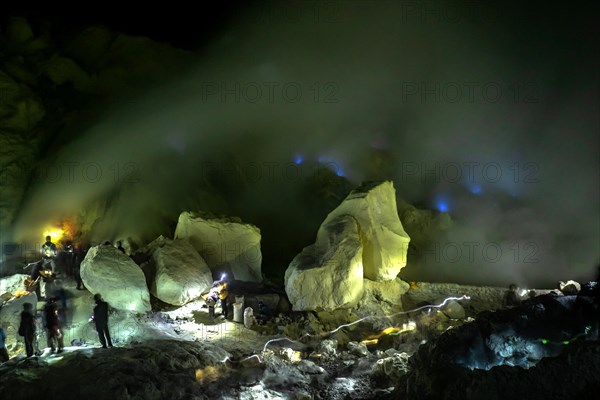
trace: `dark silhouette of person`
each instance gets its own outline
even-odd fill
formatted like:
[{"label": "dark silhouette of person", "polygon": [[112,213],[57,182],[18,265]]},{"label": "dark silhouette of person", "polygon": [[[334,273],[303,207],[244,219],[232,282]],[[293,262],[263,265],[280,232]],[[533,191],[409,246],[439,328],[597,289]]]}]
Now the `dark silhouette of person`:
[{"label": "dark silhouette of person", "polygon": [[76,247],[75,252],[74,275],[77,286],[77,290],[85,290],[85,287],[81,278],[81,264],[85,257],[87,253],[86,247],[84,244],[80,244]]},{"label": "dark silhouette of person", "polygon": [[515,284],[511,284],[508,291],[506,291],[503,300],[503,306],[506,307],[513,307],[518,306],[521,302],[517,293],[517,287]]},{"label": "dark silhouette of person", "polygon": [[57,352],[58,353],[62,353],[64,348],[63,337],[61,330],[58,308],[55,297],[50,297],[45,305],[44,310],[45,321],[47,332],[48,345],[51,349],[51,353]]},{"label": "dark silhouette of person", "polygon": [[9,356],[8,351],[5,344],[6,344],[6,335],[4,330],[1,326],[0,329],[0,364],[9,360]]},{"label": "dark silhouette of person", "polygon": [[64,248],[64,258],[66,270],[66,272],[68,276],[74,276],[75,260],[76,256],[74,247],[72,241],[69,240],[66,244]]},{"label": "dark silhouette of person", "polygon": [[23,311],[21,312],[21,316],[19,328],[18,332],[20,336],[24,337],[25,344],[27,357],[33,356],[34,352],[33,344],[34,342],[36,331],[35,319],[32,310],[33,307],[31,303],[23,303]]},{"label": "dark silhouette of person", "polygon": [[122,247],[122,243],[123,242],[119,241],[116,243],[118,244],[117,249],[119,250],[124,254],[126,254],[126,252],[123,246]]},{"label": "dark silhouette of person", "polygon": [[82,290],[86,288],[83,286],[83,282],[81,279],[81,263],[85,257],[85,252],[82,244],[80,244],[75,247],[75,261],[73,267],[73,273],[75,277],[75,281],[77,284],[77,290]]},{"label": "dark silhouette of person", "polygon": [[272,316],[272,312],[270,308],[265,304],[261,301],[259,301],[258,306],[259,310],[258,315],[258,321],[262,324],[264,324],[270,320]]},{"label": "dark silhouette of person", "polygon": [[43,260],[40,260],[39,262],[35,264],[32,270],[30,277],[31,282],[35,282],[34,290],[39,300],[40,298],[41,300],[41,282],[43,278],[41,272],[46,269],[45,268]]},{"label": "dark silhouette of person", "polygon": [[101,294],[97,293],[94,297],[96,304],[93,310],[93,318],[102,348],[113,347],[108,327],[108,310],[109,306],[108,303],[103,300]]},{"label": "dark silhouette of person", "polygon": [[221,304],[222,312],[223,317],[226,319],[228,318],[228,301],[229,293],[226,287],[225,287],[223,288],[222,288],[218,295]]},{"label": "dark silhouette of person", "polygon": [[67,300],[68,296],[67,292],[64,288],[61,281],[57,280],[54,288],[53,297],[60,301],[59,314],[59,319],[63,322],[67,322],[67,315],[68,307]]}]

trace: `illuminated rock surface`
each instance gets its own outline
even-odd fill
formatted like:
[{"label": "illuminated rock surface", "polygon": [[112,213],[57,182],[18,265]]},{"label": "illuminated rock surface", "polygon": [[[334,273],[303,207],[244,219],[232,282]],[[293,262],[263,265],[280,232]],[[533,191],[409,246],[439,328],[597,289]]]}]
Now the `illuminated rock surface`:
[{"label": "illuminated rock surface", "polygon": [[285,286],[288,297],[295,311],[306,310],[334,310],[340,308],[349,308],[355,305],[361,298],[363,294],[363,270],[362,257],[363,249],[361,245],[357,223],[353,217],[345,215],[323,224],[319,229],[316,243],[307,247],[292,261],[285,274]]},{"label": "illuminated rock surface", "polygon": [[[86,291],[77,291],[71,305],[76,310],[75,327],[64,330],[68,341],[81,337],[84,344],[66,348],[66,353],[23,359],[23,348],[10,342],[9,352],[19,356],[0,366],[0,393],[11,393],[11,400],[28,399],[47,392],[58,398],[84,398],[126,400],[139,398],[168,399],[394,399],[403,398],[414,399],[513,398],[510,393],[533,399],[568,398],[571,392],[583,398],[595,384],[598,370],[597,343],[575,339],[568,344],[545,344],[534,340],[541,331],[552,342],[560,339],[560,335],[572,334],[576,300],[574,296],[536,298],[515,309],[483,313],[472,323],[457,321],[452,325],[443,325],[419,347],[425,333],[421,319],[413,312],[410,318],[416,320],[416,329],[399,335],[380,336],[378,345],[366,345],[362,340],[378,330],[368,322],[342,329],[335,334],[318,334],[307,340],[285,340],[264,345],[270,339],[278,339],[266,325],[250,331],[242,325],[209,318],[201,302],[192,302],[173,311],[138,314],[121,311],[111,315],[110,328],[117,348],[104,350],[88,346],[98,346],[95,332],[86,319],[93,305],[92,294]],[[298,313],[277,317],[276,325],[298,323],[302,328],[297,335],[307,331],[323,333],[353,319],[348,309],[334,312]],[[440,311],[425,316],[440,321],[451,321]],[[386,318],[390,326],[400,326],[405,317]],[[509,367],[509,363],[536,363],[528,369]],[[437,291],[430,290],[438,299],[448,287],[442,285]],[[532,394],[526,391],[532,384],[539,388]],[[342,319],[331,325],[334,314]]]},{"label": "illuminated rock surface", "polygon": [[238,280],[260,282],[262,278],[261,269],[262,256],[260,247],[261,235],[260,231],[256,226],[243,222],[236,218],[216,218],[206,214],[187,212],[183,212],[179,217],[175,233],[175,238],[188,240],[200,254],[212,271],[218,274],[229,272]]},{"label": "illuminated rock surface", "polygon": [[190,243],[185,240],[170,240],[161,236],[149,245],[152,250],[152,260],[155,270],[155,275],[150,287],[150,292],[159,299],[169,304],[176,305],[182,305],[200,296],[203,291],[211,287],[213,281],[211,272],[206,263]]},{"label": "illuminated rock surface", "polygon": [[119,309],[140,312],[150,311],[150,297],[143,272],[129,257],[111,245],[99,245],[90,249],[81,265],[81,276],[86,288],[93,293],[100,293],[107,302],[113,307]]},{"label": "illuminated rock surface", "polygon": [[406,264],[406,257],[410,240],[402,225],[398,216],[395,191],[392,182],[388,181],[381,183],[366,183],[351,192],[341,204],[327,216],[323,225],[341,216],[349,215],[355,218],[359,227],[360,241],[363,248],[362,258],[365,278],[377,281],[394,279]]},{"label": "illuminated rock surface", "polygon": [[402,296],[409,290],[409,284],[398,278],[385,281],[372,281],[368,279],[364,279],[364,294],[357,307],[356,312],[359,316],[375,315],[388,315],[402,310]]},{"label": "illuminated rock surface", "polygon": [[12,294],[19,290],[24,290],[24,286],[23,283],[24,279],[29,277],[29,275],[21,274],[16,274],[6,277],[0,278],[0,296],[8,292]]},{"label": "illuminated rock surface", "polygon": [[502,300],[507,288],[462,285],[451,283],[441,283],[415,282],[403,297],[403,303],[408,310],[424,303],[431,304],[435,304],[443,296],[447,296],[459,297],[463,295],[468,295],[472,299],[465,305],[475,313],[488,310],[495,310],[502,307]]},{"label": "illuminated rock surface", "polygon": [[[340,205],[329,214],[319,229],[315,244],[307,247],[290,263],[285,275],[286,292],[295,310],[330,310],[353,307],[361,300],[365,284],[360,277],[375,281],[393,281],[406,263],[406,255],[410,239],[403,229],[397,214],[394,188],[391,182],[368,183],[352,191]],[[406,285],[390,284],[393,293],[368,283],[369,291],[363,305],[367,305],[373,296],[382,296],[384,291],[393,304],[400,304],[400,295],[406,291]]]},{"label": "illuminated rock surface", "polygon": [[559,289],[563,294],[568,295],[575,295],[581,290],[581,286],[578,282],[571,280],[570,280],[566,282],[560,281],[559,284]]},{"label": "illuminated rock surface", "polygon": [[29,294],[18,298],[14,298],[3,304],[0,310],[0,327],[4,328],[7,337],[7,342],[17,338],[17,333],[20,322],[20,315],[23,310],[23,304],[28,303],[32,304],[33,308],[35,309],[38,300],[35,293],[31,293]]}]

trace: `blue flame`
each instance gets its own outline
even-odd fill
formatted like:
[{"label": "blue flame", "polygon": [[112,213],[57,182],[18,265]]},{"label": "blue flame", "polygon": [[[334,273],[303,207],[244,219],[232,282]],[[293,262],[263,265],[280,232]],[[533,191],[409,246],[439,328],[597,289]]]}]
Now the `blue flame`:
[{"label": "blue flame", "polygon": [[300,154],[298,154],[296,155],[294,160],[295,164],[299,165],[303,163],[304,159],[302,155]]},{"label": "blue flame", "polygon": [[448,212],[449,208],[447,203],[441,200],[437,202],[437,209],[441,212]]},{"label": "blue flame", "polygon": [[434,207],[439,211],[445,213],[450,211],[450,204],[451,204],[450,200],[446,194],[439,194],[435,196],[434,201]]},{"label": "blue flame", "polygon": [[474,194],[480,194],[482,193],[482,189],[481,186],[477,185],[472,185],[470,188],[470,192]]},{"label": "blue flame", "polygon": [[332,158],[327,156],[320,155],[317,157],[317,161],[322,164],[326,164],[337,176],[342,177],[346,176],[346,175],[341,165],[337,161]]}]

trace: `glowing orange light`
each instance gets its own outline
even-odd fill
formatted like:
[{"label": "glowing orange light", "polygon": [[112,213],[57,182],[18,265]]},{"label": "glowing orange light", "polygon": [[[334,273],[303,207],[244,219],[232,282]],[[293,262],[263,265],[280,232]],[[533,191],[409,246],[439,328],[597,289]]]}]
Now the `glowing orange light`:
[{"label": "glowing orange light", "polygon": [[49,226],[44,229],[43,237],[50,236],[53,242],[56,243],[63,241],[73,240],[76,236],[79,229],[77,221],[73,218],[68,218],[61,221],[53,226]]},{"label": "glowing orange light", "polygon": [[213,382],[217,380],[220,376],[220,371],[218,367],[212,366],[208,366],[203,369],[195,369],[195,376],[198,383],[203,384],[209,382]]},{"label": "glowing orange light", "polygon": [[25,296],[29,294],[30,294],[30,292],[21,290],[17,290],[17,291],[13,293],[13,297],[18,298]]},{"label": "glowing orange light", "polygon": [[55,275],[52,271],[48,270],[43,270],[39,271],[39,274],[45,278],[53,278]]},{"label": "glowing orange light", "polygon": [[46,229],[43,234],[44,238],[48,236],[50,236],[53,242],[55,242],[61,239],[64,234],[64,230],[55,228],[49,228],[51,229]]},{"label": "glowing orange light", "polygon": [[412,331],[416,329],[416,324],[412,321],[403,324],[402,327],[389,327],[384,329],[379,333],[368,337],[360,343],[362,343],[369,345],[377,344],[379,339],[384,336],[392,334],[396,335],[402,333]]}]

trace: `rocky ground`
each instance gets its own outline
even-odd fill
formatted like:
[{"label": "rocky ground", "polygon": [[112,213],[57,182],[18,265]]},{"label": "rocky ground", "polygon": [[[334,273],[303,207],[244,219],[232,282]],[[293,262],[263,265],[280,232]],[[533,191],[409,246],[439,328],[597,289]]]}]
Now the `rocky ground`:
[{"label": "rocky ground", "polygon": [[[472,313],[467,301],[448,302],[447,306],[382,317],[360,318],[351,312],[291,313],[280,314],[266,325],[257,325],[250,329],[220,317],[211,320],[201,300],[182,307],[169,307],[155,300],[150,313],[112,312],[111,325],[116,348],[102,350],[86,318],[91,307],[91,292],[74,290],[68,285],[74,317],[66,335],[67,352],[57,355],[45,354],[25,360],[21,347],[9,331],[9,350],[13,358],[0,366],[0,391],[16,399],[34,398],[41,393],[49,394],[50,398],[133,399],[315,399],[450,398],[511,398],[510,390],[534,398],[572,398],[597,385],[599,347],[594,331],[579,336],[577,320],[568,316],[578,315],[577,296],[540,296],[515,309]],[[433,306],[436,298],[458,293],[443,293],[454,285],[415,284],[405,295],[405,303],[425,297]],[[531,393],[531,384],[539,384],[538,395]],[[384,322],[394,329],[381,330]],[[493,288],[481,288],[481,292],[493,292]],[[491,340],[479,340],[485,332]],[[473,307],[482,307],[475,298]],[[538,338],[547,338],[544,345]]]},{"label": "rocky ground", "polygon": [[[71,321],[64,327],[66,351],[59,355],[50,355],[47,348],[40,357],[24,359],[22,342],[13,329],[8,329],[8,346],[12,359],[1,367],[0,389],[13,393],[13,398],[30,398],[31,394],[45,392],[61,398],[170,398],[245,398],[249,399],[280,398],[375,398],[390,391],[390,376],[395,376],[405,369],[409,356],[419,345],[421,336],[409,330],[400,336],[381,336],[378,343],[360,344],[361,339],[378,336],[383,318],[361,320],[350,312],[294,313],[281,314],[265,325],[256,325],[249,330],[241,324],[225,320],[221,315],[211,320],[202,301],[193,302],[181,307],[171,307],[154,299],[152,312],[142,314],[115,309],[111,315],[111,330],[116,348],[101,350],[91,325],[87,320],[93,304],[91,292],[75,290],[68,281],[65,287],[71,295],[69,305]],[[387,317],[385,323],[407,324],[407,316]],[[107,385],[97,388],[97,380],[106,380]],[[44,348],[45,338],[43,334],[39,337],[40,347]],[[344,323],[351,325],[331,333]],[[380,388],[374,382],[383,382]]]}]

